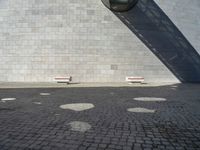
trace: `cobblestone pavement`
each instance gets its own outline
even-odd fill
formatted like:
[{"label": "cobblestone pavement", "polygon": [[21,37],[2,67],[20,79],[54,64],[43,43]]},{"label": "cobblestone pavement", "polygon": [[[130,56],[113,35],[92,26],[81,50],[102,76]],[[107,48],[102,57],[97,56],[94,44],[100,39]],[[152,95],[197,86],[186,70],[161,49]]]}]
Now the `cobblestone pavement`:
[{"label": "cobblestone pavement", "polygon": [[[181,150],[186,149],[191,150],[196,149],[200,149],[200,85],[196,84],[176,84],[172,85],[153,87],[93,87],[51,88],[37,88],[5,89],[0,89],[0,124],[0,150],[30,150],[28,149],[37,150],[118,150],[138,150],[142,149],[146,150],[155,149],[179,149]],[[162,98],[160,102],[158,98]]]}]

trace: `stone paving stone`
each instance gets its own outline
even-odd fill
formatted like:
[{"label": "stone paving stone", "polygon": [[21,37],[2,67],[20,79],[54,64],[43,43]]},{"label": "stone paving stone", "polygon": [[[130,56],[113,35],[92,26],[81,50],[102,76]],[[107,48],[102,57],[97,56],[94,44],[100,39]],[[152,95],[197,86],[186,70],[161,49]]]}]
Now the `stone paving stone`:
[{"label": "stone paving stone", "polygon": [[[26,150],[30,149],[39,150],[43,150],[47,149],[51,150],[87,150],[91,149],[100,150],[119,150],[170,149],[187,149],[200,150],[200,119],[199,86],[188,86],[180,85],[176,92],[167,86],[155,87],[126,87],[120,88],[114,87],[90,88],[74,88],[22,89],[0,89],[0,96],[6,97],[11,95],[19,100],[6,103],[0,103],[0,150],[18,150]],[[94,108],[78,112],[59,108],[60,105],[73,103],[91,103],[95,105]],[[90,129],[84,132],[72,131],[70,129],[69,123],[74,121],[86,122],[91,125]],[[133,107],[142,107],[150,109],[156,109],[156,113],[152,114],[134,114],[127,112],[127,108]],[[163,97],[167,100],[160,103],[154,102],[133,101],[133,97]],[[52,94],[45,98],[37,95],[41,90]],[[41,108],[31,103],[35,100],[42,102]],[[110,91],[117,93],[115,96],[110,97]]]}]

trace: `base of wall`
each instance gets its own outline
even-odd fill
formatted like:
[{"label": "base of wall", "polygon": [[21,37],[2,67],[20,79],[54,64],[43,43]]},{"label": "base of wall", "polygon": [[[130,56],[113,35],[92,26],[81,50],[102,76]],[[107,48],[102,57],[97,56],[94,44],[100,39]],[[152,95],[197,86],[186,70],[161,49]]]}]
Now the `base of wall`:
[{"label": "base of wall", "polygon": [[144,84],[136,83],[130,84],[126,82],[114,82],[116,83],[111,82],[103,83],[91,82],[77,83],[73,82],[70,84],[63,83],[49,82],[0,82],[0,89],[11,88],[65,88],[82,87],[152,87],[167,86],[171,85],[173,88],[173,86],[181,83],[176,82],[169,82],[151,83],[142,83]]}]

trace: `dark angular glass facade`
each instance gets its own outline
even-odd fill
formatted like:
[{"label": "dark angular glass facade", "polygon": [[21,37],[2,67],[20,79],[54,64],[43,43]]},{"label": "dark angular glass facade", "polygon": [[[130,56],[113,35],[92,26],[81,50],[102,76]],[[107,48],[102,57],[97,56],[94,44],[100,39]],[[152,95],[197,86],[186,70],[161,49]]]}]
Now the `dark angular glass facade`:
[{"label": "dark angular glass facade", "polygon": [[102,0],[102,1],[106,7],[108,7],[110,10],[119,12],[126,11],[130,10],[137,2],[139,0]]}]

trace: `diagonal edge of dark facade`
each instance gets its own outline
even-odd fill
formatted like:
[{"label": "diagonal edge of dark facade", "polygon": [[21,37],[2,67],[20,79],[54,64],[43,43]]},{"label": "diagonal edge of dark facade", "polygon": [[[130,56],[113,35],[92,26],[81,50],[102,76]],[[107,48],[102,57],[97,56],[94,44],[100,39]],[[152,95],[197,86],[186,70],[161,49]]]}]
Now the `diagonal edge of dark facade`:
[{"label": "diagonal edge of dark facade", "polygon": [[200,83],[200,56],[194,48],[179,30],[169,18],[153,0],[140,0],[135,7],[129,11],[125,12],[113,12],[138,38],[153,52],[181,82],[186,83]]}]

